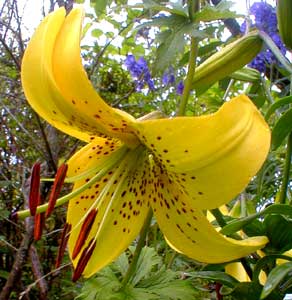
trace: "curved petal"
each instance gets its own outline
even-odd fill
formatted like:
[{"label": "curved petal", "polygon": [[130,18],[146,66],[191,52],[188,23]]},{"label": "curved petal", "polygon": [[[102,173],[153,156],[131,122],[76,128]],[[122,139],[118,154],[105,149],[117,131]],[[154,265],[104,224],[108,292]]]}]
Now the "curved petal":
[{"label": "curved petal", "polygon": [[87,175],[93,175],[98,171],[105,165],[107,161],[113,160],[113,155],[116,151],[122,147],[122,143],[118,140],[113,139],[109,138],[96,137],[92,142],[83,147],[72,156],[68,161],[67,181],[75,182],[74,178],[83,177]]},{"label": "curved petal", "polygon": [[173,182],[167,177],[167,173],[156,166],[153,172],[152,180],[153,188],[149,190],[148,196],[156,218],[158,223],[170,246],[179,252],[201,262],[210,263],[220,263],[230,261],[247,255],[254,251],[263,247],[269,240],[265,237],[254,237],[238,241],[225,237],[216,231],[200,210],[195,208],[192,204],[192,200],[179,190]]},{"label": "curved petal", "polygon": [[54,13],[49,15],[45,18],[37,29],[30,41],[25,52],[22,62],[21,75],[23,89],[26,97],[29,103],[37,113],[49,122],[55,127],[77,138],[85,141],[89,141],[89,134],[81,131],[76,123],[71,120],[71,114],[75,113],[66,104],[63,97],[57,87],[54,80],[52,72],[52,54],[56,37],[63,23],[65,16],[65,9],[59,9]]},{"label": "curved petal", "polygon": [[137,122],[137,126],[141,140],[146,144],[158,161],[168,172],[170,179],[176,182],[187,195],[192,198],[194,206],[204,209],[209,209],[220,206],[228,202],[242,191],[261,166],[265,159],[269,150],[270,142],[270,133],[269,128],[252,102],[245,96],[240,96],[223,105],[217,113],[208,116],[194,117],[185,117],[170,119],[153,120]]},{"label": "curved petal", "polygon": [[110,136],[117,137],[129,144],[137,142],[137,137],[129,130],[128,125],[135,121],[133,117],[125,113],[112,108],[104,102],[96,92],[88,78],[86,73],[82,65],[80,49],[81,28],[83,17],[83,10],[80,8],[74,8],[66,18],[57,38],[54,50],[53,59],[53,64],[54,76],[58,86],[62,94],[67,100],[71,104],[78,110],[78,114],[83,113],[87,118],[88,123],[96,123],[96,126],[100,132],[103,132]]},{"label": "curved petal", "polygon": [[[69,253],[74,265],[75,271],[73,278],[77,279],[82,273],[86,278],[92,275],[119,256],[137,236],[143,224],[149,208],[149,203],[144,200],[141,186],[145,185],[143,169],[143,164],[139,158],[143,156],[140,150],[132,150],[118,167],[116,167],[105,176],[98,182],[74,199],[70,200],[68,209],[67,222],[72,225],[72,229],[69,239]],[[84,150],[82,161],[88,166],[92,167],[92,160],[87,158]],[[89,180],[85,179],[75,183],[74,189],[84,184]],[[140,169],[135,169],[138,164]]]},{"label": "curved petal", "polygon": [[[81,65],[79,40],[82,15],[80,9],[74,10],[69,16],[65,17],[65,10],[61,8],[47,16],[42,22],[31,39],[25,52],[22,63],[22,82],[25,94],[30,104],[34,110],[55,127],[68,134],[85,141],[90,141],[95,136],[102,135],[117,136],[130,144],[135,144],[138,140],[132,133],[122,132],[126,128],[128,123],[134,120],[125,114],[120,114],[115,110],[111,108],[96,94],[91,86]],[[72,69],[66,69],[68,61],[65,57],[72,57]],[[78,93],[78,90],[84,90],[87,94],[85,95]],[[76,99],[72,93],[67,92],[71,88],[73,93],[76,93]],[[66,85],[60,78],[65,78]],[[64,67],[62,67],[62,61],[59,59],[64,60]],[[79,53],[78,59],[75,55]],[[78,34],[76,31],[78,26]]]}]

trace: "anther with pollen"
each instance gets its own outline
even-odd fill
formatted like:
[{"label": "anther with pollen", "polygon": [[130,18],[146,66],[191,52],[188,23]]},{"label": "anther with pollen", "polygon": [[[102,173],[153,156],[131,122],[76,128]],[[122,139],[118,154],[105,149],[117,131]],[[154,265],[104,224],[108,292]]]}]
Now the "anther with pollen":
[{"label": "anther with pollen", "polygon": [[62,164],[58,169],[56,174],[54,182],[50,196],[46,213],[46,218],[50,216],[54,208],[58,197],[61,191],[61,189],[64,183],[68,167],[68,165],[66,164]]},{"label": "anther with pollen", "polygon": [[72,277],[72,281],[74,282],[78,280],[82,274],[87,264],[91,257],[96,245],[96,240],[95,242],[93,238],[89,243],[87,247],[84,249],[82,253],[75,269]]},{"label": "anther with pollen", "polygon": [[61,240],[59,247],[56,261],[55,266],[57,268],[59,268],[61,263],[64,256],[65,251],[67,243],[69,238],[69,234],[71,230],[72,226],[71,224],[67,223],[64,226],[62,233]]},{"label": "anther with pollen", "polygon": [[96,209],[92,209],[86,217],[83,223],[78,236],[72,255],[72,259],[75,259],[79,253],[83,246],[86,240],[87,239],[94,221],[97,214],[97,210]]},{"label": "anther with pollen", "polygon": [[[42,235],[43,229],[45,225],[45,213],[36,213],[34,217],[34,240],[36,241],[40,240]],[[39,195],[37,203],[36,201],[37,206],[41,205],[43,203],[40,193]]]},{"label": "anther with pollen", "polygon": [[40,163],[35,163],[33,166],[32,171],[30,184],[29,201],[29,207],[31,216],[34,216],[36,213],[37,207],[39,203],[40,191]]}]

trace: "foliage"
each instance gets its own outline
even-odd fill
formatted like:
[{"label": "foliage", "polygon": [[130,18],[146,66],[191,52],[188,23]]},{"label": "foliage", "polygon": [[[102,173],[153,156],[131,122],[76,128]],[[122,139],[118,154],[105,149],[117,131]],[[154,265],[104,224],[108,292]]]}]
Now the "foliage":
[{"label": "foliage", "polygon": [[[228,212],[223,217],[222,233],[239,238],[239,234],[248,236],[267,235],[270,241],[264,250],[242,259],[241,263],[249,273],[251,282],[239,282],[234,274],[230,275],[225,272],[225,265],[207,265],[192,261],[180,254],[169,249],[154,221],[147,236],[147,244],[140,254],[134,274],[125,285],[123,280],[131,263],[135,247],[131,247],[116,261],[91,278],[72,284],[70,262],[66,254],[60,269],[55,270],[55,263],[62,226],[65,222],[65,207],[58,208],[47,221],[41,241],[31,242],[33,222],[29,217],[25,222],[13,220],[13,213],[28,206],[27,199],[31,166],[37,161],[41,163],[42,177],[53,178],[58,165],[65,160],[81,146],[80,142],[59,132],[40,119],[26,103],[20,83],[20,62],[29,38],[22,33],[21,11],[16,1],[6,0],[1,3],[0,36],[0,111],[1,115],[0,148],[0,292],[12,274],[14,260],[18,249],[23,249],[23,242],[28,235],[28,245],[20,269],[23,273],[14,283],[8,299],[74,299],[154,299],[172,300],[187,299],[283,299],[285,294],[291,292],[291,259],[289,251],[292,247],[291,169],[292,125],[292,114],[290,89],[291,64],[284,55],[287,51],[278,34],[275,8],[263,2],[251,5],[250,15],[254,16],[254,26],[266,32],[272,40],[249,65],[257,68],[259,72],[242,69],[218,79],[201,94],[191,91],[186,108],[186,115],[202,115],[214,112],[227,100],[240,93],[247,93],[264,115],[272,130],[272,148],[268,158],[261,170],[242,194],[228,204]],[[230,10],[230,1],[200,1],[201,9],[191,14],[185,1],[168,2],[147,0],[131,5],[125,0],[91,1],[92,9],[86,8],[86,14],[83,47],[83,62],[94,87],[109,104],[139,117],[155,110],[160,110],[167,116],[173,116],[177,111],[185,85],[188,68],[191,42],[194,38],[198,45],[196,62],[197,67],[232,41],[237,41],[239,37],[230,35],[226,41],[226,28],[232,31],[229,20],[240,22],[240,16]],[[43,11],[47,13],[60,5],[70,6],[70,1],[47,1]],[[50,181],[44,181],[41,188],[43,201],[47,201],[51,185]],[[70,190],[70,185],[64,185],[63,194]],[[268,277],[264,280],[259,279],[263,273]],[[246,21],[241,29],[246,30]],[[276,47],[268,47],[274,42]]]}]

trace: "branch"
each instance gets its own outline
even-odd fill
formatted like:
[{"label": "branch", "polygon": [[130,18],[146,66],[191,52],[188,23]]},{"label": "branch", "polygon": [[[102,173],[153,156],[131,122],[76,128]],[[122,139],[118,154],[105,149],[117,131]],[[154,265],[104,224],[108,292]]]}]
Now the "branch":
[{"label": "branch", "polygon": [[23,266],[26,262],[29,250],[30,247],[33,241],[33,225],[32,218],[27,218],[25,222],[26,224],[26,231],[23,238],[20,246],[16,254],[15,260],[8,278],[5,284],[5,285],[0,293],[0,300],[5,300],[10,299],[10,295],[13,290],[17,284],[20,280]]},{"label": "branch", "polygon": [[39,287],[40,291],[40,300],[47,300],[48,286],[46,281],[43,275],[43,271],[39,258],[36,248],[32,245],[29,252],[30,258],[32,264],[32,268],[34,276]]}]

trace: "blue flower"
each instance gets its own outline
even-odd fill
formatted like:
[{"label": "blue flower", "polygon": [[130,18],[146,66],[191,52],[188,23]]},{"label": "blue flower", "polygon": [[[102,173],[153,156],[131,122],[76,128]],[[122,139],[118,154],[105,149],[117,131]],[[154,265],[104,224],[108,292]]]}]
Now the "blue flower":
[{"label": "blue flower", "polygon": [[175,83],[175,78],[174,71],[173,67],[169,67],[164,73],[162,78],[162,82],[164,86],[167,86]]},{"label": "blue flower", "polygon": [[177,86],[176,91],[178,95],[182,95],[183,94],[184,86],[183,81],[180,81]]},{"label": "blue flower", "polygon": [[127,55],[127,56],[124,63],[131,75],[135,81],[136,86],[136,90],[139,91],[143,89],[146,84],[147,84],[150,90],[154,90],[155,89],[153,80],[152,80],[150,72],[148,67],[147,62],[143,57],[141,57],[136,61],[135,57],[132,55]]},{"label": "blue flower", "polygon": [[[277,17],[275,8],[265,2],[255,2],[250,9],[250,14],[254,16],[254,22],[252,26],[258,29],[267,33],[272,39],[284,56],[286,53],[286,49],[278,33],[277,24]],[[248,65],[251,67],[256,69],[261,72],[265,72],[267,65],[278,63],[276,58],[270,49],[266,49],[257,55],[253,61]],[[241,27],[241,31],[245,32],[246,27],[246,23],[244,22]]]}]

